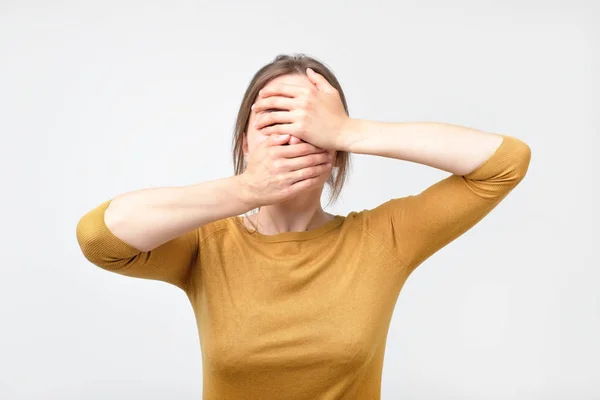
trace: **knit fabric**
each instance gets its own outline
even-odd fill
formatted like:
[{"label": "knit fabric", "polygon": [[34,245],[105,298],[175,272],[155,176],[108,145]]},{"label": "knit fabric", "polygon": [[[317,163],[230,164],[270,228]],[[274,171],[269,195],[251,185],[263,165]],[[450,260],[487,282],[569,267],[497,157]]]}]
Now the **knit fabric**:
[{"label": "knit fabric", "polygon": [[113,235],[104,222],[104,212],[110,201],[106,201],[82,217],[77,226],[77,237],[83,253],[88,260],[99,267],[127,276],[164,281],[181,288],[188,296],[196,316],[203,363],[203,400],[379,399],[386,339],[391,318],[400,290],[411,272],[429,257],[472,227],[492,210],[525,177],[531,157],[530,149],[523,141],[504,135],[502,144],[488,160],[467,176],[450,175],[416,195],[392,199],[374,208],[336,217],[315,230],[267,235],[247,230],[238,215],[199,227],[148,252],[141,252]]}]

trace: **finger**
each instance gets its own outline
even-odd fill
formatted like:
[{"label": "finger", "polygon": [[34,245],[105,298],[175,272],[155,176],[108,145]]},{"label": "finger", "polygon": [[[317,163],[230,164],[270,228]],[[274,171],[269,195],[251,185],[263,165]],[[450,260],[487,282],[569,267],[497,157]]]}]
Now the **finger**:
[{"label": "finger", "polygon": [[262,98],[258,98],[255,102],[250,108],[255,112],[260,112],[270,110],[292,110],[296,105],[294,99],[286,97],[275,95],[270,97]]},{"label": "finger", "polygon": [[290,123],[294,122],[293,114],[288,111],[276,111],[274,112],[266,113],[258,115],[255,120],[254,125],[255,129],[261,129],[267,127],[271,125],[278,124]]},{"label": "finger", "polygon": [[284,168],[289,171],[294,171],[314,166],[330,163],[332,162],[331,156],[327,153],[321,152],[322,153],[317,153],[291,158],[286,159],[283,164]]},{"label": "finger", "polygon": [[327,81],[327,79],[310,68],[307,68],[306,73],[307,71],[307,76],[312,83],[316,86],[319,91],[323,91],[328,92],[336,89]]},{"label": "finger", "polygon": [[319,165],[305,168],[290,172],[288,176],[289,176],[290,182],[295,183],[299,181],[321,176],[323,174],[331,170],[331,164],[323,164]]},{"label": "finger", "polygon": [[296,126],[292,123],[284,123],[282,124],[277,124],[265,127],[260,130],[261,133],[265,135],[284,134],[297,136],[299,132]]},{"label": "finger", "polygon": [[326,150],[317,147],[309,143],[304,142],[297,144],[291,144],[288,146],[283,146],[277,149],[276,150],[276,156],[282,158],[292,158],[304,156],[311,154],[322,153],[326,152]]},{"label": "finger", "polygon": [[290,145],[301,143],[304,141],[294,136],[291,136],[289,142]]},{"label": "finger", "polygon": [[290,197],[292,197],[299,193],[318,187],[322,182],[319,175],[311,178],[299,181],[295,183],[290,186]]},{"label": "finger", "polygon": [[273,84],[268,86],[264,88],[259,91],[259,98],[265,98],[273,96],[281,96],[285,97],[292,98],[298,97],[303,95],[307,95],[310,93],[310,89],[304,86],[299,86],[287,84],[279,83],[281,84]]},{"label": "finger", "polygon": [[273,134],[275,135],[270,135],[267,139],[262,141],[261,144],[262,145],[266,147],[280,146],[288,142],[291,136],[287,135],[283,135]]}]

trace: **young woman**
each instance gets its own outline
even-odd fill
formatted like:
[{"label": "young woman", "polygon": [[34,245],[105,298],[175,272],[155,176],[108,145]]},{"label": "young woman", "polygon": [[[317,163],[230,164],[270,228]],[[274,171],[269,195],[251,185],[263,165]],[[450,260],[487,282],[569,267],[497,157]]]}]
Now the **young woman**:
[{"label": "young woman", "polygon": [[[468,230],[492,210],[525,177],[530,159],[530,147],[516,138],[443,123],[379,122],[349,118],[344,94],[334,75],[319,61],[303,55],[280,56],[257,72],[246,92],[239,111],[234,139],[235,176],[185,187],[154,188],[129,192],[103,203],[83,216],[77,227],[77,237],[85,258],[100,267],[124,275],[168,282],[186,291],[197,319],[202,354],[204,399],[379,399],[386,337],[398,294],[410,273],[430,256]],[[420,163],[449,172],[449,176],[416,195],[394,198],[375,208],[342,216],[325,213],[320,201],[325,184],[331,185],[333,200],[340,194],[352,153],[373,155]]]}]

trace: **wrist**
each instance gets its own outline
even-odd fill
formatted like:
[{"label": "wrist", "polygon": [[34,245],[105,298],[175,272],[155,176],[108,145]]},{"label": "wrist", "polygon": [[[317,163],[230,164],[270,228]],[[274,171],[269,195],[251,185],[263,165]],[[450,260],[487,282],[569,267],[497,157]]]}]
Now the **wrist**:
[{"label": "wrist", "polygon": [[336,146],[336,150],[342,151],[350,153],[353,152],[355,146],[361,139],[360,137],[362,121],[357,119],[348,118],[342,126],[338,139],[338,142]]},{"label": "wrist", "polygon": [[243,206],[248,211],[255,209],[261,206],[260,202],[258,200],[254,194],[254,191],[246,178],[245,172],[234,176],[230,178],[234,184],[233,185],[233,193],[237,199]]}]

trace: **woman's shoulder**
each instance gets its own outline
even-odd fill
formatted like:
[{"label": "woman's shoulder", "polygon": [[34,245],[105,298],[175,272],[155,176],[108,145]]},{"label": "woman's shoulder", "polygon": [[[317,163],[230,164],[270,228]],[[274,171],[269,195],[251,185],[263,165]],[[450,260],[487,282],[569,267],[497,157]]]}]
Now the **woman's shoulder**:
[{"label": "woman's shoulder", "polygon": [[392,223],[392,219],[402,214],[402,210],[406,208],[406,204],[413,196],[403,196],[405,197],[400,197],[389,199],[366,208],[353,210],[348,213],[345,218],[349,225],[358,228],[369,231],[377,230],[380,226],[386,226]]},{"label": "woman's shoulder", "polygon": [[357,209],[349,212],[346,217],[348,220],[357,220],[379,218],[386,218],[386,215],[392,210],[397,210],[401,208],[414,196],[410,195],[406,195],[408,196],[392,198],[375,204],[369,207],[361,209]]},{"label": "woman's shoulder", "polygon": [[218,236],[220,234],[225,234],[230,231],[234,228],[235,221],[240,217],[234,216],[214,221],[196,228],[198,240],[200,244],[204,242],[212,237]]}]

